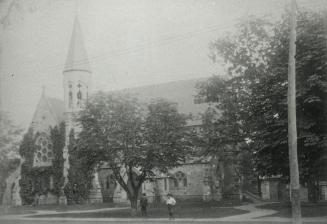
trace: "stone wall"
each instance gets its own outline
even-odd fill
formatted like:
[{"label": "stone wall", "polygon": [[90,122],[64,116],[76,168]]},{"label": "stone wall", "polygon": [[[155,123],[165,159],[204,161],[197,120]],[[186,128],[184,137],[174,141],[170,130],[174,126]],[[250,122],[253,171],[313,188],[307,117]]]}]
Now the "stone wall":
[{"label": "stone wall", "polygon": [[176,177],[172,178],[169,178],[169,187],[168,191],[173,194],[177,198],[184,199],[198,199],[202,200],[204,196],[209,192],[206,184],[205,186],[206,169],[210,166],[207,164],[185,164],[185,165],[175,168],[169,171],[169,173],[175,175],[180,172],[185,174],[186,180],[185,182],[177,180],[176,184]]},{"label": "stone wall", "polygon": [[[168,171],[169,175],[159,174],[152,180],[146,180],[142,186],[141,192],[146,194],[150,202],[157,202],[166,200],[166,195],[171,192],[178,200],[207,200],[210,194],[210,188],[205,180],[209,174],[208,171],[210,165],[206,163],[200,163],[196,164],[186,164]],[[128,202],[127,196],[125,191],[119,184],[114,182],[110,177],[112,173],[109,169],[99,169],[99,183],[100,183],[103,201],[108,202],[124,203]],[[181,178],[176,186],[175,175],[177,174],[184,174],[186,179],[185,183]]]},{"label": "stone wall", "polygon": [[168,193],[171,193],[176,199],[181,200],[207,200],[210,194],[210,188],[206,182],[206,178],[208,173],[209,164],[203,163],[204,164],[197,163],[199,164],[186,164],[176,168],[169,170],[169,175],[160,174],[153,180],[148,180],[143,184],[142,189],[142,193],[146,193],[148,198],[149,202],[159,202],[165,201]]},{"label": "stone wall", "polygon": [[[271,179],[263,180],[261,182],[261,195],[262,199],[273,201],[289,201],[290,199],[290,185],[281,179],[275,178]],[[308,201],[308,191],[307,187],[301,185],[300,188],[300,197],[301,201]]]}]

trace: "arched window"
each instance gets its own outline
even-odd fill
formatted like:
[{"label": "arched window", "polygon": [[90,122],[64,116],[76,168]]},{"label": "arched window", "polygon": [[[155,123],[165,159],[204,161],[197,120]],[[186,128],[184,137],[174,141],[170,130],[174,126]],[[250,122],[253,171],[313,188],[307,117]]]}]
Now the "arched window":
[{"label": "arched window", "polygon": [[72,91],[69,91],[69,103],[68,104],[70,109],[72,106],[73,95]]},{"label": "arched window", "polygon": [[178,181],[174,176],[170,176],[172,177],[169,177],[168,182],[169,180],[169,189],[178,189],[179,185]]},{"label": "arched window", "polygon": [[72,86],[73,85],[69,84],[69,90],[68,103],[68,107],[71,108],[72,107],[73,99]]},{"label": "arched window", "polygon": [[82,100],[82,92],[79,90],[77,94],[77,98],[78,100]]},{"label": "arched window", "polygon": [[186,174],[180,171],[179,171],[175,173],[175,178],[177,182],[177,186],[180,187],[187,187],[187,178]]},{"label": "arched window", "polygon": [[77,104],[80,105],[81,103],[82,98],[82,94],[81,87],[82,87],[81,83],[78,83],[77,88],[78,86],[77,99]]},{"label": "arched window", "polygon": [[187,180],[186,176],[183,180],[183,186],[186,187],[187,187]]},{"label": "arched window", "polygon": [[37,138],[35,143],[36,147],[35,153],[34,156],[34,161],[33,165],[36,166],[47,166],[51,165],[53,157],[53,145],[51,141],[45,133],[41,133]]}]

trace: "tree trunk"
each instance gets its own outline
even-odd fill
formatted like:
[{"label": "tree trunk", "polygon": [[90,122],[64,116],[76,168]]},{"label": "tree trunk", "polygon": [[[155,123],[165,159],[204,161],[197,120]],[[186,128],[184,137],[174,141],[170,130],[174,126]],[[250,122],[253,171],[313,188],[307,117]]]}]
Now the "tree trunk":
[{"label": "tree trunk", "polygon": [[130,199],[131,207],[131,214],[132,216],[136,216],[137,212],[137,197],[134,197]]}]

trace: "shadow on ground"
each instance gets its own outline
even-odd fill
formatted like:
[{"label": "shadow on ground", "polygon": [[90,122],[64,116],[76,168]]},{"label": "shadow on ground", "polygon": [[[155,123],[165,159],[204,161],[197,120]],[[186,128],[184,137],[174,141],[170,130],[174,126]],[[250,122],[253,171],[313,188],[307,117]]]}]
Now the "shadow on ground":
[{"label": "shadow on ground", "polygon": [[[302,216],[305,217],[311,218],[312,217],[322,217],[327,216],[327,203],[305,203],[305,202],[301,204],[301,208]],[[275,210],[278,212],[274,214],[267,216],[262,216],[265,217],[277,217],[290,218],[292,217],[291,210],[291,203],[287,203],[286,202],[282,203],[273,203],[260,206],[256,207],[262,209],[268,209]],[[326,222],[327,224],[327,219]]]}]

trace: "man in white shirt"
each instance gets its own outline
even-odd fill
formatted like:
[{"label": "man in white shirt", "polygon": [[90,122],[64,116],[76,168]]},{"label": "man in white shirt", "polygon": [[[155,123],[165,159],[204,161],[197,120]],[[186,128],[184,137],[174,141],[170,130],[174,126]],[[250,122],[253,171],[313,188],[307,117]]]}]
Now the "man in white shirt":
[{"label": "man in white shirt", "polygon": [[174,219],[173,214],[173,207],[175,206],[176,202],[176,201],[172,196],[170,193],[167,195],[167,199],[166,203],[168,207],[169,218],[172,219]]}]

